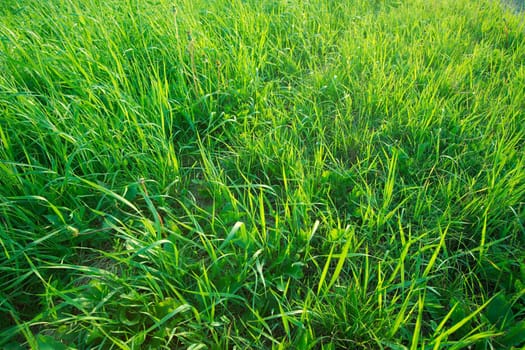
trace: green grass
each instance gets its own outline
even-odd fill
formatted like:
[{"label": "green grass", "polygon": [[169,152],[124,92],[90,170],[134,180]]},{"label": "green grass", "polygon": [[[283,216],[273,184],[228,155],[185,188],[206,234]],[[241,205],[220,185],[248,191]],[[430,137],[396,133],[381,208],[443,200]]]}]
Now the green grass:
[{"label": "green grass", "polygon": [[525,345],[525,25],[523,15],[495,0],[359,0],[343,1],[321,0],[179,0],[105,0],[2,0],[0,16],[0,348],[11,349],[465,349],[518,349]]}]

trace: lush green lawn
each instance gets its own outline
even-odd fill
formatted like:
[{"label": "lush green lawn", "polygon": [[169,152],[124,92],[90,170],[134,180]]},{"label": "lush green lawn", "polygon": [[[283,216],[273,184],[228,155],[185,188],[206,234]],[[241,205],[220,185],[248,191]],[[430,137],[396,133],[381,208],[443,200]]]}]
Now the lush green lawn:
[{"label": "lush green lawn", "polygon": [[0,7],[0,348],[69,349],[462,349],[474,344],[476,349],[520,348],[525,345],[525,28],[522,15],[489,0],[176,0],[2,0]]}]

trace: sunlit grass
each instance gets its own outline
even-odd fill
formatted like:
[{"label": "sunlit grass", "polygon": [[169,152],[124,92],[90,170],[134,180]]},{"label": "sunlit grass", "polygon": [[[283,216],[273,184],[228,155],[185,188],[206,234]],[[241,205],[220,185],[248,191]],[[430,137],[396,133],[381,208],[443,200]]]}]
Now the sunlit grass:
[{"label": "sunlit grass", "polygon": [[164,1],[3,1],[0,15],[0,348],[69,349],[248,349],[252,348],[299,349],[460,349],[472,346],[477,349],[520,348],[525,344],[525,271],[525,26],[522,13],[495,1],[358,1]]}]

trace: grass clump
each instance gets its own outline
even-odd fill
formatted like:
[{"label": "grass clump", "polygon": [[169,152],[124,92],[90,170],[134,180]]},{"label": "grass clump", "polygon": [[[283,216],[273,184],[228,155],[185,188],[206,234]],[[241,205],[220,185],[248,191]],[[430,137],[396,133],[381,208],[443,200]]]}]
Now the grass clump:
[{"label": "grass clump", "polygon": [[496,1],[302,1],[148,1],[57,1],[50,3],[5,0],[0,23],[0,346],[7,348],[103,349],[174,348],[408,349],[517,348],[524,346],[525,137],[525,28],[521,16]]}]

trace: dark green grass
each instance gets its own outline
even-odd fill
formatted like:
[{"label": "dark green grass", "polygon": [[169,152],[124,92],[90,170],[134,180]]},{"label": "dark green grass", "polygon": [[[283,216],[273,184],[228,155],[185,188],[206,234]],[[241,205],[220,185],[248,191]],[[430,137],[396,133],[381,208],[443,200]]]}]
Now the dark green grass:
[{"label": "dark green grass", "polygon": [[46,349],[174,349],[285,348],[296,349],[404,349],[519,348],[525,345],[525,149],[525,29],[522,15],[495,1],[327,1],[166,1],[3,1],[0,17],[0,347]]}]

